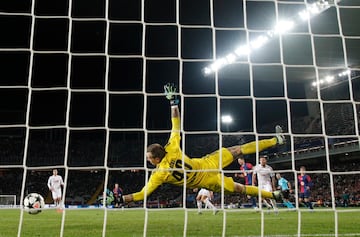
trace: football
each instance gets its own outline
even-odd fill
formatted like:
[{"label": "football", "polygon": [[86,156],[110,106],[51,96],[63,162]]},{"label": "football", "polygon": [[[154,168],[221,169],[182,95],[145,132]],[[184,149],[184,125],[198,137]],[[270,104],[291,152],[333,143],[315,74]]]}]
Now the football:
[{"label": "football", "polygon": [[44,199],[40,194],[36,193],[29,193],[24,199],[24,204],[23,202],[24,208],[24,210],[30,214],[37,214],[41,212],[42,208],[44,208],[45,204]]}]

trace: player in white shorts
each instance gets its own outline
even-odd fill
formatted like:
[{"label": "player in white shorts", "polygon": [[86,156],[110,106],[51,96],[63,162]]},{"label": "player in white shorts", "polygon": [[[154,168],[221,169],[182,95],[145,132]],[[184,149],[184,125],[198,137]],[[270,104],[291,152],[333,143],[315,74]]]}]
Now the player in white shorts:
[{"label": "player in white shorts", "polygon": [[[260,158],[260,164],[258,164],[254,167],[253,174],[252,184],[254,185],[258,184],[258,188],[261,189],[271,192],[277,189],[275,183],[276,185],[275,175],[271,166],[267,165],[267,158],[263,156],[261,157]],[[276,213],[277,213],[277,209],[275,200],[273,199],[263,199],[263,203],[267,206],[268,209],[273,208]]]},{"label": "player in white shorts", "polygon": [[54,201],[55,206],[57,207],[61,207],[62,192],[61,188],[64,184],[62,177],[59,175],[57,169],[53,169],[53,175],[49,177],[47,185],[49,189],[52,193],[52,197]]},{"label": "player in white shorts", "polygon": [[[213,210],[213,214],[216,215],[218,212],[217,208],[211,203],[211,199],[213,198],[213,192],[203,188],[201,188],[197,195],[196,200],[197,200],[198,214],[202,214],[202,210],[201,212],[202,207],[202,203],[206,204],[205,205],[205,209],[208,207],[212,209]],[[198,189],[194,189],[195,193]]]}]

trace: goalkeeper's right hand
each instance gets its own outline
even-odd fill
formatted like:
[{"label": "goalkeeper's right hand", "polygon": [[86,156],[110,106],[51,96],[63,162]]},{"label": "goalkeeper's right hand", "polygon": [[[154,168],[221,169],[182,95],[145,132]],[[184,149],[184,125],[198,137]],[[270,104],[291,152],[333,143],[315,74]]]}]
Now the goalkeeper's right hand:
[{"label": "goalkeeper's right hand", "polygon": [[174,106],[172,105],[177,105],[179,104],[179,100],[178,100],[176,92],[176,88],[174,84],[170,83],[166,83],[168,84],[164,85],[164,92],[166,97],[170,102],[171,105]]}]

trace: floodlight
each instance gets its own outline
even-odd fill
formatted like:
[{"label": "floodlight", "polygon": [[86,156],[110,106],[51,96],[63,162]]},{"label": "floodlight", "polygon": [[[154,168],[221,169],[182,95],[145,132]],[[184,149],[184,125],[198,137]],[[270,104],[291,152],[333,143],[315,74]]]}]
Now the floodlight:
[{"label": "floodlight", "polygon": [[221,118],[222,123],[227,124],[228,124],[232,123],[233,119],[231,115],[223,115]]},{"label": "floodlight", "polygon": [[330,83],[334,80],[334,76],[326,76],[325,79],[326,82]]},{"label": "floodlight", "polygon": [[[275,36],[291,30],[293,29],[295,25],[299,23],[299,19],[295,19],[296,17],[293,18],[297,21],[288,20],[284,20],[278,21],[274,29],[267,32],[260,36],[254,40],[250,41],[248,45],[241,46],[234,50],[234,52],[229,54],[224,58],[217,60],[207,68],[203,69],[205,74],[209,74],[215,72],[229,64],[235,63],[237,57],[242,56],[249,55],[252,51],[260,48],[266,44],[271,39]],[[306,4],[306,8],[298,13],[301,19],[305,21],[331,7],[328,0],[318,0],[311,4]],[[331,3],[335,2],[339,2],[342,0],[330,0]],[[323,81],[319,83],[324,83],[324,79]],[[345,74],[340,76],[347,75]]]},{"label": "floodlight", "polygon": [[217,71],[219,69],[223,66],[227,64],[227,61],[224,59],[222,58],[217,60],[210,66],[213,71]]},{"label": "floodlight", "polygon": [[203,71],[204,74],[207,75],[211,73],[212,71],[210,68],[206,67],[205,67]]},{"label": "floodlight", "polygon": [[301,10],[298,14],[303,21],[305,21],[309,19],[310,17],[310,13],[308,11],[304,10],[302,12]]},{"label": "floodlight", "polygon": [[236,55],[240,56],[242,55],[246,55],[250,54],[251,51],[249,47],[246,45],[247,46],[242,46],[238,47],[235,51]]},{"label": "floodlight", "polygon": [[228,63],[234,63],[232,62],[236,61],[236,56],[233,54],[231,53],[227,55],[226,58]]},{"label": "floodlight", "polygon": [[346,76],[346,75],[350,75],[351,71],[352,70],[347,70],[345,71],[344,71],[338,74],[339,77]]},{"label": "floodlight", "polygon": [[275,27],[275,32],[279,34],[285,33],[286,32],[292,29],[293,29],[293,28],[295,24],[293,21],[285,20],[281,20],[283,21],[279,21]]},{"label": "floodlight", "polygon": [[318,4],[314,3],[310,5],[309,4],[308,11],[308,12],[314,15],[320,13],[320,9]]},{"label": "floodlight", "polygon": [[260,35],[262,36],[260,36],[253,41],[251,42],[250,43],[252,47],[252,48],[257,49],[261,47],[268,42],[269,38],[266,36]]}]

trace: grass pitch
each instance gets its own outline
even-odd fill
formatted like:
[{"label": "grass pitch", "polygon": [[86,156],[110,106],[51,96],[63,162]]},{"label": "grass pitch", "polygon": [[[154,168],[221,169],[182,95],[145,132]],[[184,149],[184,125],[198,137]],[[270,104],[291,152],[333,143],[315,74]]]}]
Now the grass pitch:
[{"label": "grass pitch", "polygon": [[[196,209],[155,209],[151,209],[147,212],[143,209],[94,209],[68,209],[61,214],[52,209],[48,209],[37,215],[31,215],[24,212],[20,236],[25,237],[50,237],[61,236],[62,221],[64,221],[63,237],[83,237],[102,236],[104,231],[106,237],[144,236],[144,232],[149,236],[185,236],[212,236],[298,236],[299,232],[304,236],[360,236],[360,209],[337,209],[336,212],[330,209],[316,209],[313,213],[303,208],[298,211],[288,211],[282,208],[278,214],[264,212],[256,212],[252,210],[236,209],[220,211],[217,215],[213,215],[211,211],[204,211],[202,215],[198,215]],[[2,209],[0,217],[0,237],[7,237],[18,236],[18,232],[21,209]],[[336,219],[338,223],[336,235]],[[260,216],[264,216],[263,223]]]}]

